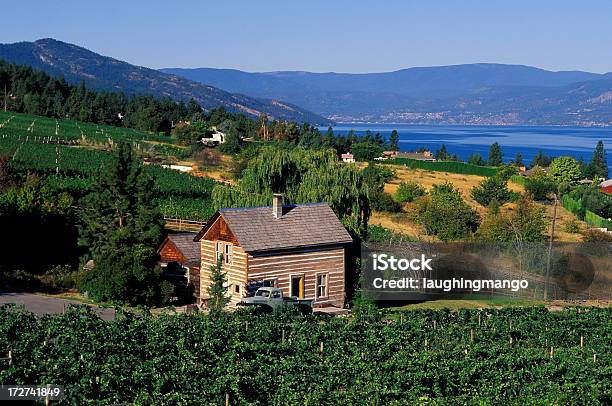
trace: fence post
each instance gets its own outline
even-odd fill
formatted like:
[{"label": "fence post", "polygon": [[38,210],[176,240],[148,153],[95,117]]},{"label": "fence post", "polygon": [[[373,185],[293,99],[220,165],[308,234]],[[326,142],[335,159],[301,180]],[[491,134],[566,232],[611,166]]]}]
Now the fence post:
[{"label": "fence post", "polygon": [[547,262],[545,279],[544,292],[544,300],[547,300],[548,295],[549,279],[551,260],[553,242],[554,238],[557,209],[558,199],[556,192],[553,196],[554,196],[554,200],[553,215],[551,229],[551,233],[549,243]]}]

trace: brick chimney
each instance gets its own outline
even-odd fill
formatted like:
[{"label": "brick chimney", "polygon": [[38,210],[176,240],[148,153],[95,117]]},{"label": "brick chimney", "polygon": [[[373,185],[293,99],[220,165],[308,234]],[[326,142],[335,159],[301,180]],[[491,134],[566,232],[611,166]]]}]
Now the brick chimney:
[{"label": "brick chimney", "polygon": [[272,209],[274,218],[278,219],[282,217],[283,213],[283,195],[281,194],[274,194],[273,196],[273,200]]}]

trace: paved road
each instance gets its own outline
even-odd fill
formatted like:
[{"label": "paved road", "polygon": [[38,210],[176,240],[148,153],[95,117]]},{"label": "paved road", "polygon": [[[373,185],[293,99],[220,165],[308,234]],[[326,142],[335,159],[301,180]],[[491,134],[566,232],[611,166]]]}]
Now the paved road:
[{"label": "paved road", "polygon": [[[14,303],[18,305],[24,305],[26,309],[38,315],[49,314],[61,314],[68,305],[73,304],[83,304],[81,302],[40,295],[25,293],[20,293],[0,292],[0,305],[10,303]],[[99,308],[94,306],[90,306],[95,309],[97,313],[102,319],[107,320],[113,319],[115,317],[115,313],[114,309]]]}]

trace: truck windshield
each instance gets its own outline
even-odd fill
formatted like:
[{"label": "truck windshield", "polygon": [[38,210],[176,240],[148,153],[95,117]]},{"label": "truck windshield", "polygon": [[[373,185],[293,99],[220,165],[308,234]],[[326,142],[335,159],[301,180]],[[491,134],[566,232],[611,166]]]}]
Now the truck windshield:
[{"label": "truck windshield", "polygon": [[268,297],[270,292],[266,290],[260,290],[258,291],[257,291],[255,296],[264,297]]}]

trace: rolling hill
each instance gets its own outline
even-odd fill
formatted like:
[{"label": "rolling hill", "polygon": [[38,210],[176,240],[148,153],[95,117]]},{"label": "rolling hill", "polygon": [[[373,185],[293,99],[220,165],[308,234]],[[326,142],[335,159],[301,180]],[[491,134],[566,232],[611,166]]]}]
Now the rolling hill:
[{"label": "rolling hill", "polygon": [[275,118],[316,123],[329,123],[327,119],[289,103],[279,101],[233,94],[215,87],[144,67],[137,66],[109,57],[100,55],[82,47],[53,39],[42,39],[34,42],[22,42],[10,44],[0,44],[0,59],[19,64],[27,65],[44,71],[53,76],[63,76],[68,82],[75,83],[82,81],[88,86],[100,90],[122,91],[129,94],[152,94],[158,96],[168,96],[176,100],[188,100],[193,98],[205,109],[222,106],[231,111],[241,112],[251,116],[256,117],[264,113],[271,117]]},{"label": "rolling hill", "polygon": [[162,71],[256,97],[277,98],[291,102],[338,121],[474,124],[543,124],[566,125],[612,125],[612,73],[600,74],[578,71],[566,71],[554,72],[522,65],[482,64],[410,68],[392,72],[356,74],[336,73],[284,72],[269,72],[251,73],[228,69],[199,68],[193,69],[169,68]]}]

